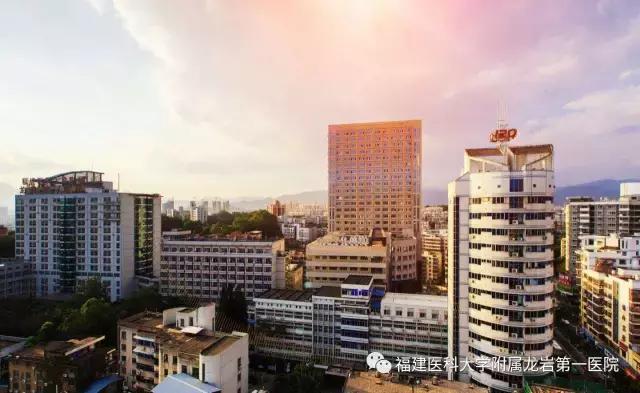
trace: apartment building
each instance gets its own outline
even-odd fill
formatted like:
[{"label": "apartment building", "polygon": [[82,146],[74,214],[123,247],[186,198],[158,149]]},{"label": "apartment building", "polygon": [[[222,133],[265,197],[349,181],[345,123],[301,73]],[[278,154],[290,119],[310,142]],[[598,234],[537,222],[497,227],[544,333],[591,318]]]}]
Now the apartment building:
[{"label": "apartment building", "polygon": [[203,224],[207,222],[208,216],[208,207],[206,202],[202,202],[201,204],[196,206],[192,206],[190,210],[190,220],[193,221],[197,221],[203,223]]},{"label": "apartment building", "polygon": [[264,240],[259,230],[245,234],[234,234],[224,237],[212,237],[194,236],[189,232],[164,232],[160,268],[160,293],[167,296],[185,296],[203,301],[211,301],[218,300],[224,287],[231,286],[242,291],[248,300],[269,289],[285,287],[285,267],[284,240]]},{"label": "apartment building", "polygon": [[294,239],[304,244],[311,242],[317,239],[324,232],[326,233],[325,228],[321,228],[314,225],[307,226],[307,224],[299,223],[287,222],[280,224],[281,230],[285,239]]},{"label": "apartment building", "polygon": [[448,225],[448,219],[447,206],[442,206],[437,205],[433,206],[424,206],[422,210],[422,231],[437,230],[446,230]]},{"label": "apartment building", "polygon": [[571,272],[579,287],[581,278],[580,265],[576,252],[580,249],[580,237],[587,235],[600,235],[605,236],[610,234],[631,235],[635,233],[640,233],[640,183],[621,183],[619,200],[601,200],[595,201],[591,198],[582,197],[568,198],[565,208],[564,216],[565,222],[565,245],[566,269]]},{"label": "apartment building", "polygon": [[447,354],[447,297],[438,296],[386,293],[374,285],[374,278],[370,275],[349,275],[340,286],[328,286],[300,291],[288,290],[272,290],[254,299],[254,304],[250,309],[250,324],[254,325],[256,333],[252,346],[256,352],[283,359],[302,361],[309,361],[328,366],[333,365],[362,369],[366,367],[365,358],[370,352],[377,351],[389,358],[418,356],[444,358]]},{"label": "apartment building", "polygon": [[640,234],[621,237],[615,234],[607,236],[589,235],[581,237],[581,248],[577,253],[581,268],[582,282],[580,296],[581,304],[580,313],[581,327],[591,338],[630,365],[636,372],[640,372]]},{"label": "apartment building", "polygon": [[500,391],[511,391],[522,388],[523,372],[506,373],[494,364],[486,368],[476,367],[476,359],[483,356],[544,358],[552,356],[553,320],[553,295],[554,193],[553,150],[552,145],[516,146],[500,145],[492,148],[466,149],[463,174],[449,185],[448,273],[449,299],[449,357],[468,358],[471,365],[467,373],[451,370],[450,377],[465,380],[470,379],[476,383]]},{"label": "apartment building", "polygon": [[31,264],[25,262],[21,260],[17,260],[12,258],[0,258],[0,299],[19,297],[31,297],[34,293],[34,278],[31,269]]},{"label": "apartment building", "polygon": [[286,209],[286,205],[282,204],[279,200],[274,200],[274,201],[268,204],[267,209],[268,212],[277,217],[280,217],[285,215]]},{"label": "apartment building", "polygon": [[149,392],[170,376],[188,375],[210,386],[217,388],[223,393],[248,393],[248,337],[246,333],[235,332],[231,334],[215,332],[215,304],[210,304],[196,308],[176,308],[166,310],[162,313],[143,312],[118,321],[118,342],[120,354],[120,375],[125,378],[124,383],[129,390]]},{"label": "apartment building", "polygon": [[447,237],[448,237],[446,228],[438,230],[423,230],[422,235],[422,248],[423,264],[421,280],[423,284],[446,284],[447,280]]},{"label": "apartment building", "polygon": [[[53,341],[30,346],[14,352],[8,357],[9,369],[8,393],[39,392],[49,391],[47,387],[55,386],[55,391],[74,393],[84,392],[87,387],[95,380],[109,373],[109,367],[112,363],[112,351],[100,346],[105,337],[87,337],[83,339],[74,339],[66,341]],[[49,365],[52,361],[57,365],[54,369]]]},{"label": "apartment building", "polygon": [[66,295],[72,294],[90,278],[100,279],[107,289],[108,297],[113,301],[126,297],[135,291],[139,285],[146,286],[152,284],[159,273],[160,259],[160,196],[156,194],[144,194],[122,193],[114,190],[111,182],[104,181],[100,172],[86,171],[76,171],[45,178],[24,179],[21,194],[15,197],[16,237],[16,257],[29,263],[35,278],[35,296]]}]

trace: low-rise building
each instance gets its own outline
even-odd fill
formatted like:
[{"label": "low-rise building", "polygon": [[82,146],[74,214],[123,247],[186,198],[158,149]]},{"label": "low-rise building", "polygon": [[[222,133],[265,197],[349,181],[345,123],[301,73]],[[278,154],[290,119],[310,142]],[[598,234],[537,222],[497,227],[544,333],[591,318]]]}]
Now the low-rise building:
[{"label": "low-rise building", "polygon": [[160,271],[160,294],[167,296],[185,296],[206,302],[219,300],[223,288],[231,286],[243,292],[246,298],[250,300],[255,296],[272,288],[285,288],[284,240],[265,240],[260,233],[237,234],[222,238],[197,236],[186,233],[179,235],[175,232],[164,232],[163,237]]},{"label": "low-rise building", "polygon": [[[405,381],[396,380],[390,375],[385,376],[379,375],[373,371],[366,372],[354,373],[347,379],[344,389],[344,393],[414,393],[419,392],[440,393],[487,393],[488,389],[466,383],[455,381],[450,381],[437,378],[431,378],[426,373],[424,378],[418,380],[414,380],[414,384],[410,384]],[[553,392],[556,393],[566,393],[564,392]]]},{"label": "low-rise building", "polygon": [[377,351],[390,358],[413,356],[445,358],[447,353],[447,296],[417,295],[390,293],[374,286],[374,278],[370,275],[349,275],[340,286],[327,286],[299,291],[289,290],[272,290],[254,299],[254,303],[249,310],[250,322],[256,333],[252,338],[252,347],[256,353],[290,360],[309,361],[328,366],[334,365],[362,369],[365,365],[365,358],[371,352]]},{"label": "low-rise building", "polygon": [[640,373],[640,234],[632,236],[620,237],[614,234],[609,236],[590,235],[581,237],[581,248],[578,252],[578,259],[581,265],[581,327],[587,334],[601,345],[607,347],[635,370]]},{"label": "low-rise building", "polygon": [[294,239],[302,243],[308,243],[314,241],[324,233],[323,228],[318,227],[314,224],[310,224],[291,222],[285,222],[281,224],[281,230],[285,239]]},{"label": "low-rise building", "polygon": [[285,280],[285,287],[288,289],[296,289],[301,290],[304,286],[304,267],[302,264],[290,263],[286,265]]},{"label": "low-rise building", "polygon": [[297,229],[296,240],[303,243],[307,243],[311,242],[315,240],[319,237],[320,231],[318,227],[312,226],[302,226]]},{"label": "low-rise building", "polygon": [[297,232],[298,226],[297,224],[292,224],[285,223],[281,224],[281,231],[285,239],[295,240],[297,236]]},{"label": "low-rise building", "polygon": [[448,225],[448,211],[446,205],[435,205],[431,206],[424,206],[422,209],[422,224],[423,230],[436,230],[447,229]]},{"label": "low-rise building", "polygon": [[391,240],[390,235],[379,229],[372,231],[370,235],[351,235],[338,232],[331,233],[307,245],[306,250],[306,257],[307,279],[314,287],[329,286],[339,286],[349,275],[358,274],[364,274],[373,276],[375,285],[386,285],[390,283]]},{"label": "low-rise building", "polygon": [[395,233],[391,235],[390,252],[390,274],[391,284],[390,288],[395,288],[403,282],[414,280],[418,279],[417,266],[418,247],[416,238],[408,229],[399,233]]},{"label": "low-rise building", "polygon": [[0,299],[16,297],[29,297],[34,295],[34,285],[35,283],[34,276],[31,269],[31,265],[21,260],[13,259],[6,259],[0,258]]},{"label": "low-rise building", "polygon": [[307,245],[306,250],[306,256],[307,280],[315,287],[331,285],[339,286],[348,275],[355,274],[373,275],[375,285],[382,285],[391,288],[404,281],[416,279],[417,275],[416,255],[417,249],[415,237],[406,233],[391,233],[375,227],[368,235],[357,235],[335,232],[329,234]]},{"label": "low-rise building", "polygon": [[98,345],[104,340],[104,336],[100,337],[88,337],[80,340],[54,341],[39,344],[19,350],[9,356],[9,393],[36,392],[45,391],[45,386],[55,386],[55,391],[72,393],[81,392],[95,380],[106,374],[111,360],[111,352]]},{"label": "low-rise building", "polygon": [[125,386],[131,390],[150,392],[171,375],[186,374],[202,382],[217,388],[222,392],[244,393],[248,392],[248,334],[239,332],[227,333],[216,332],[214,328],[215,314],[215,304],[195,308],[177,308],[166,310],[162,313],[143,312],[118,321],[118,337],[120,353],[120,373],[125,379]]},{"label": "low-rise building", "polygon": [[423,258],[422,281],[423,284],[446,284],[447,272],[447,229],[439,230],[427,230],[422,233],[422,253]]}]

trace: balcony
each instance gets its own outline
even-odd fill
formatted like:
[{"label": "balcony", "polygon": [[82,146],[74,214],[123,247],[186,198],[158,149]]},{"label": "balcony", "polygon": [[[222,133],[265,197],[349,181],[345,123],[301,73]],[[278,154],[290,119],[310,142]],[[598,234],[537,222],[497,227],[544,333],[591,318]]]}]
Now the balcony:
[{"label": "balcony", "polygon": [[519,388],[519,385],[511,385],[507,382],[493,379],[490,375],[485,373],[481,373],[469,368],[468,370],[471,378],[479,383],[494,389],[507,392],[511,392]]},{"label": "balcony", "polygon": [[469,299],[475,303],[485,305],[491,307],[498,307],[503,308],[507,307],[510,309],[526,311],[535,311],[553,308],[553,301],[551,296],[544,300],[535,302],[531,301],[522,301],[524,302],[511,301],[503,299],[495,299],[487,294],[478,295],[474,294],[469,294]]}]

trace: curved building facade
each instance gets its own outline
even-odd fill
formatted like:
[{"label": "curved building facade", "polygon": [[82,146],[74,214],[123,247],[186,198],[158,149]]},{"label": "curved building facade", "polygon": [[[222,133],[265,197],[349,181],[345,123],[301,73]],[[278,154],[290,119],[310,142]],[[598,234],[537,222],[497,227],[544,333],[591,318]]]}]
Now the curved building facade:
[{"label": "curved building facade", "polygon": [[[449,356],[469,360],[469,366],[465,371],[451,370],[449,376],[464,380],[470,380],[496,391],[511,391],[522,386],[523,374],[537,374],[538,372],[510,366],[513,359],[544,358],[552,356],[553,324],[553,262],[554,194],[553,149],[551,145],[511,147],[503,145],[495,148],[465,150],[465,173],[449,185],[449,317]],[[479,367],[480,358],[499,358],[503,362],[490,362]]]}]

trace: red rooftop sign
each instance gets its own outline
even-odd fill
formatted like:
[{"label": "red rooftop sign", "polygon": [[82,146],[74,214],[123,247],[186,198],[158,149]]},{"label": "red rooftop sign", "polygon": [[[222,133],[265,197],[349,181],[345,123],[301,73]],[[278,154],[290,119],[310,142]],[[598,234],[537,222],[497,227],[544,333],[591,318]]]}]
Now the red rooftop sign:
[{"label": "red rooftop sign", "polygon": [[494,143],[503,142],[508,142],[514,139],[517,135],[517,129],[497,129],[490,133],[490,141]]}]

